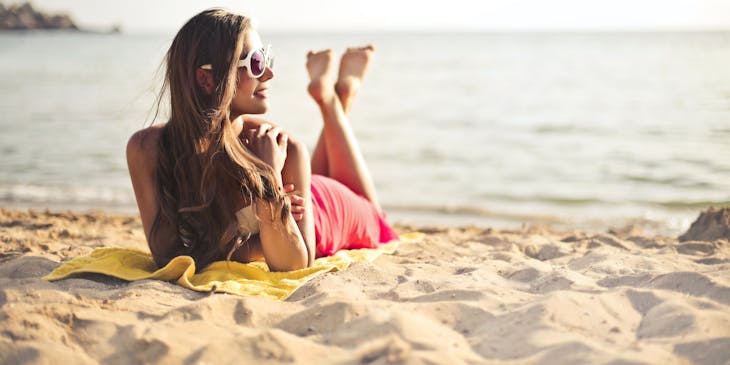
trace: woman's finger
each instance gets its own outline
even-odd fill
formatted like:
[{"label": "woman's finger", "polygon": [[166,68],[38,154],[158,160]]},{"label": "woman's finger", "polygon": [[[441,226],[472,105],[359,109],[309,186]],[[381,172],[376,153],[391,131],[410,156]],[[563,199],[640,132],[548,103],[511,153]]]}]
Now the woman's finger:
[{"label": "woman's finger", "polygon": [[288,143],[288,135],[284,133],[283,132],[280,139],[279,137],[277,141],[279,146],[282,151],[286,152],[287,147]]},{"label": "woman's finger", "polygon": [[290,196],[290,197],[292,204],[299,205],[303,205],[304,203],[304,198],[301,197],[296,195],[292,195],[294,196]]},{"label": "woman's finger", "polygon": [[278,127],[274,127],[268,130],[267,134],[268,134],[273,137],[278,138],[278,136],[282,134],[283,130],[282,128],[277,126]]},{"label": "woman's finger", "polygon": [[256,135],[258,131],[255,129],[251,129],[246,131],[246,139],[248,142],[249,143],[253,142],[254,138]]},{"label": "woman's finger", "polygon": [[285,184],[283,188],[285,193],[289,193],[293,191],[294,191],[295,187],[294,184]]},{"label": "woman's finger", "polygon": [[266,135],[269,130],[270,128],[271,130],[271,125],[267,123],[264,123],[259,126],[259,127],[257,135],[258,138],[262,138],[265,134]]}]

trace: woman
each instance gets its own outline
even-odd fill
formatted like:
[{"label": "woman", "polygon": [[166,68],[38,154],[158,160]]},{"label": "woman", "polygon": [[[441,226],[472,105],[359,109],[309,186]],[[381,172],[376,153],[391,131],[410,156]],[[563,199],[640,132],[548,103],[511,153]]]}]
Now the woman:
[{"label": "woman", "polygon": [[341,59],[338,80],[334,81],[334,58],[331,50],[308,53],[306,66],[311,79],[308,91],[321,110],[324,126],[311,158],[302,144],[275,125],[252,115],[264,113],[268,110],[267,82],[274,77],[270,56],[248,18],[219,9],[209,9],[191,18],[179,31],[167,53],[165,86],[170,96],[170,119],[163,125],[154,125],[134,134],[127,144],[127,161],[147,241],[156,263],[162,266],[177,255],[191,255],[202,268],[214,260],[230,259],[247,262],[264,258],[272,271],[285,271],[310,267],[317,256],[330,255],[340,249],[373,247],[398,237],[384,220],[371,177],[346,117],[364,76],[374,50],[372,46],[348,49]]}]

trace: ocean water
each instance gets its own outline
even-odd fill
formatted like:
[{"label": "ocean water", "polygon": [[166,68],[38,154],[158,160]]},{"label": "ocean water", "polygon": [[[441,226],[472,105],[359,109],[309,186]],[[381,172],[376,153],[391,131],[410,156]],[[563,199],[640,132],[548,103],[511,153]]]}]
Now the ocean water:
[{"label": "ocean water", "polygon": [[[475,224],[502,227],[536,223],[582,228],[614,226],[635,222],[670,235],[685,230],[703,207],[730,203],[730,33],[475,33],[427,34],[269,34],[264,30],[261,36],[273,45],[276,54],[275,77],[271,82],[271,110],[267,116],[313,147],[322,123],[317,109],[306,93],[305,51],[328,47],[340,52],[347,46],[374,42],[379,49],[350,117],[391,221],[420,224]],[[0,34],[0,206],[17,208],[88,209],[134,212],[136,208],[123,154],[128,136],[151,123],[161,61],[173,34],[139,35],[29,32]]]}]

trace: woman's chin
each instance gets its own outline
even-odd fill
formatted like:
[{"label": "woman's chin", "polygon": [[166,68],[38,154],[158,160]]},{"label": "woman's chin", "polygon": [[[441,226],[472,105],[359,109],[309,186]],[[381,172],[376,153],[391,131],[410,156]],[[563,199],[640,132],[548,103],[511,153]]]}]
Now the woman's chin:
[{"label": "woman's chin", "polygon": [[264,99],[258,99],[252,104],[250,109],[253,111],[248,114],[263,114],[267,112],[269,108],[269,105],[268,100]]},{"label": "woman's chin", "polygon": [[232,108],[231,110],[234,115],[251,114],[263,114],[267,112],[269,108],[268,102],[262,103],[256,103],[259,105],[253,105],[246,108]]}]

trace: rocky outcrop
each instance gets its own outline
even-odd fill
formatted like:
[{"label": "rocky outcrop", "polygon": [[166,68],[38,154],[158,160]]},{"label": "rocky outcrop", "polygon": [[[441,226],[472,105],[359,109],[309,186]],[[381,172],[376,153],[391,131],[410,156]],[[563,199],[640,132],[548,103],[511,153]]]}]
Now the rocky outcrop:
[{"label": "rocky outcrop", "polygon": [[730,206],[718,208],[711,207],[701,213],[699,217],[694,221],[688,231],[678,238],[681,241],[711,241],[721,239],[730,240]]},{"label": "rocky outcrop", "polygon": [[43,13],[33,9],[30,3],[25,3],[6,6],[0,3],[0,30],[18,30],[41,29],[57,29],[78,30],[78,27],[68,15],[52,15]]}]

